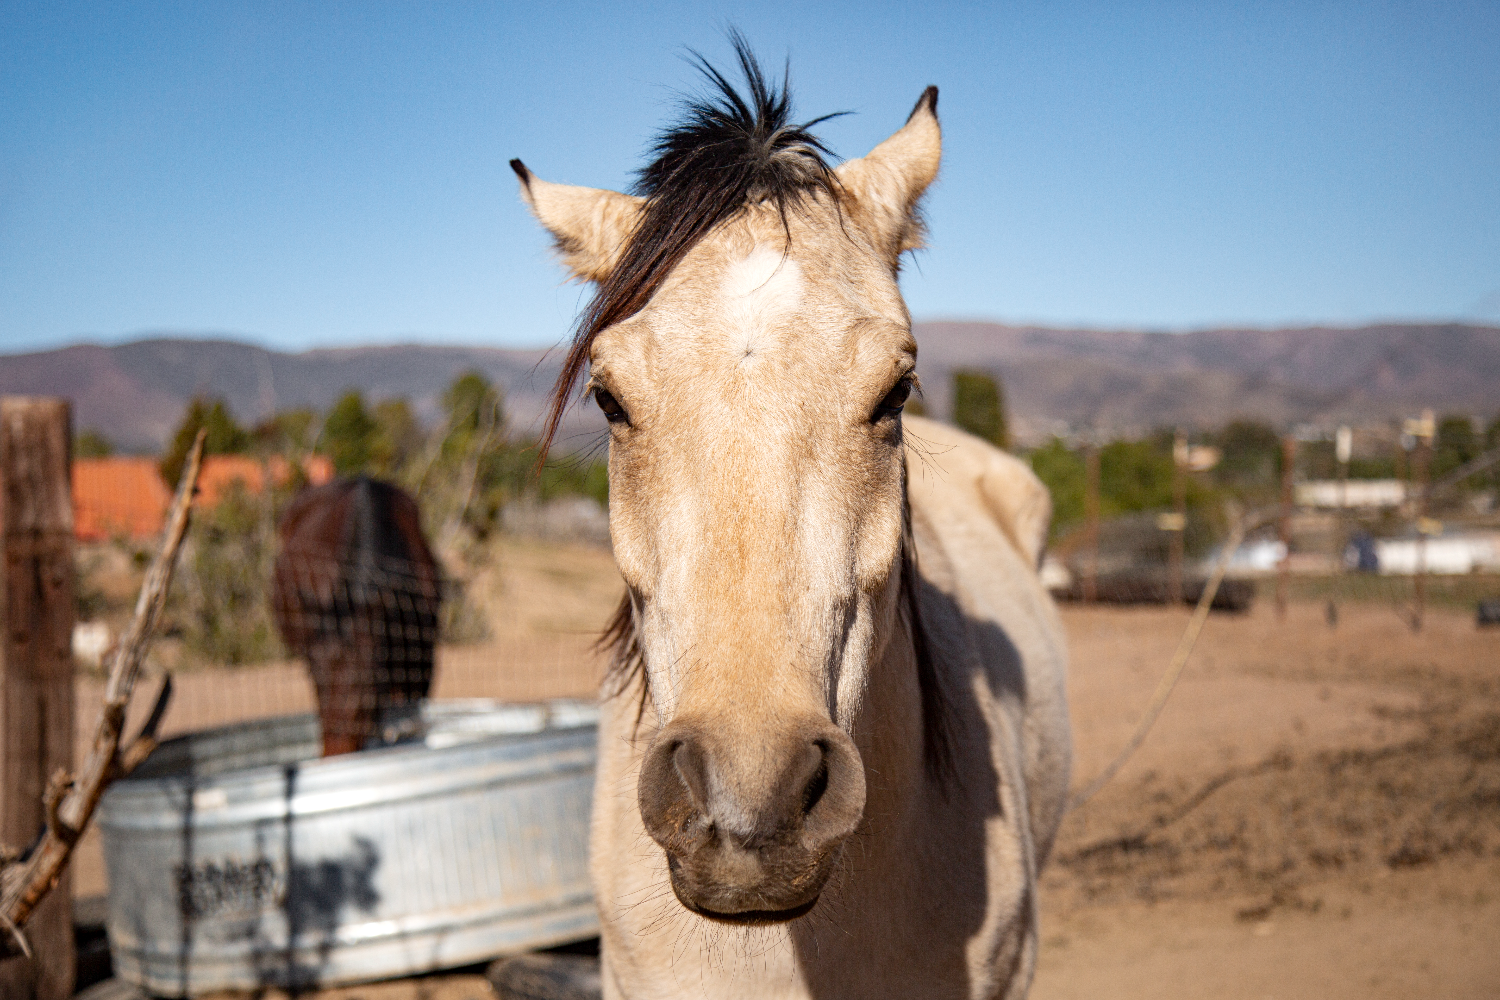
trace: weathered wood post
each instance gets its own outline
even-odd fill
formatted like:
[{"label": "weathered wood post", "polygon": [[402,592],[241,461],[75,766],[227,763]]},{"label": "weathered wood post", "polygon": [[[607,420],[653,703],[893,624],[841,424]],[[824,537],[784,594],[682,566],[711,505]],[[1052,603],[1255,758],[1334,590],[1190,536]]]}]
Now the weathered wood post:
[{"label": "weathered wood post", "polygon": [[[67,401],[36,397],[0,397],[0,597],[0,798],[0,842],[20,851],[32,844],[45,822],[44,796],[50,777],[59,770],[71,772],[74,734],[74,693],[71,639],[74,618],[73,527],[70,487],[70,410]],[[66,1000],[73,992],[75,961],[69,878],[67,871],[24,928],[33,956],[0,960],[0,996],[8,1000]]]},{"label": "weathered wood post", "polygon": [[1427,538],[1435,533],[1429,515],[1429,483],[1430,467],[1436,431],[1436,421],[1432,410],[1425,410],[1416,425],[1416,441],[1414,478],[1416,483],[1416,564],[1413,579],[1413,612],[1411,624],[1413,632],[1421,632],[1425,618],[1427,563]]},{"label": "weathered wood post", "polygon": [[1336,628],[1338,623],[1339,603],[1344,591],[1345,556],[1349,543],[1348,520],[1349,516],[1348,485],[1349,464],[1352,458],[1353,432],[1348,425],[1340,425],[1335,436],[1335,458],[1337,463],[1339,491],[1337,516],[1334,541],[1333,593],[1328,602],[1325,617],[1330,628]]}]

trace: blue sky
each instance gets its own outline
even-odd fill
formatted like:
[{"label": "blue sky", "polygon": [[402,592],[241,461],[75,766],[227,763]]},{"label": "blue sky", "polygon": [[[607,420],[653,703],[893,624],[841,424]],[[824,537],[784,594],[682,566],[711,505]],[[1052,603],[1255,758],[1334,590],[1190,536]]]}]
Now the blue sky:
[{"label": "blue sky", "polygon": [[675,92],[696,86],[683,46],[726,61],[725,25],[738,25],[770,64],[789,56],[800,116],[853,110],[820,130],[840,155],[857,157],[899,125],[925,84],[940,85],[946,164],[928,202],[932,244],[902,278],[913,315],[1146,328],[1444,318],[1500,323],[1500,4],[1174,4],[656,3],[650,4],[34,3],[0,4],[0,352],[177,331],[231,335],[282,348],[412,340],[503,345],[547,344],[564,335],[585,294],[551,262],[545,239],[518,202],[507,160],[516,155],[547,180],[625,187],[652,133],[670,117]]}]

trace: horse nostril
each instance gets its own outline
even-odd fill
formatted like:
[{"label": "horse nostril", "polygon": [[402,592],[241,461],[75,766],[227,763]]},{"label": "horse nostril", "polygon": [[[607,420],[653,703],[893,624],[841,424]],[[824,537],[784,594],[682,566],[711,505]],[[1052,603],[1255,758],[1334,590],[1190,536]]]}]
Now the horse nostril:
[{"label": "horse nostril", "polygon": [[696,743],[681,739],[669,748],[669,758],[672,763],[673,771],[686,792],[691,806],[701,812],[706,812],[708,804],[708,789],[703,756]]},{"label": "horse nostril", "polygon": [[826,751],[818,767],[811,777],[804,791],[801,815],[805,816],[811,812],[822,798],[827,790],[829,779],[829,772]]},{"label": "horse nostril", "polygon": [[819,760],[803,787],[801,840],[810,850],[821,851],[839,842],[852,833],[862,819],[865,801],[865,788],[862,764],[850,740],[843,733],[825,731],[815,739],[813,744],[819,755]]},{"label": "horse nostril", "polygon": [[643,762],[638,791],[642,819],[650,836],[671,852],[691,851],[713,836],[714,830],[708,793],[710,785],[707,769],[707,757],[700,739],[691,731],[679,730],[649,749]]}]

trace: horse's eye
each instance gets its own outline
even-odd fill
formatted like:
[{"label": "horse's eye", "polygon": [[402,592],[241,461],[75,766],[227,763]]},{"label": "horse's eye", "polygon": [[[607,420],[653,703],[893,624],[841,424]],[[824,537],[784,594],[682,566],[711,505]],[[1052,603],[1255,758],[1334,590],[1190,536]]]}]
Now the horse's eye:
[{"label": "horse's eye", "polygon": [[899,412],[909,397],[913,387],[912,379],[909,375],[899,380],[876,407],[871,417],[872,422],[878,422]]},{"label": "horse's eye", "polygon": [[628,422],[628,414],[614,396],[607,390],[601,387],[595,389],[593,394],[597,404],[611,423]]}]

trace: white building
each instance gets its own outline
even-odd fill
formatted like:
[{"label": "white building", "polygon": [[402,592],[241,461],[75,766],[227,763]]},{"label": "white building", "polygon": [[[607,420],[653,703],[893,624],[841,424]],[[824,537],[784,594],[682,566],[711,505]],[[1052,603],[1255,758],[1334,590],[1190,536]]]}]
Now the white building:
[{"label": "white building", "polygon": [[1425,563],[1425,572],[1441,575],[1465,574],[1478,571],[1500,571],[1500,541],[1493,535],[1472,534],[1434,537],[1426,539],[1424,544],[1420,539],[1399,539],[1379,540],[1375,542],[1380,574],[1409,575],[1418,572],[1419,563]]},{"label": "white building", "polygon": [[1259,574],[1273,572],[1287,556],[1287,546],[1278,539],[1260,539],[1243,543],[1231,557],[1227,569],[1228,574]]},{"label": "white building", "polygon": [[1330,509],[1342,507],[1370,509],[1391,508],[1399,506],[1407,500],[1407,485],[1399,479],[1380,480],[1350,480],[1344,483],[1334,480],[1315,480],[1294,484],[1295,501],[1298,506]]}]

